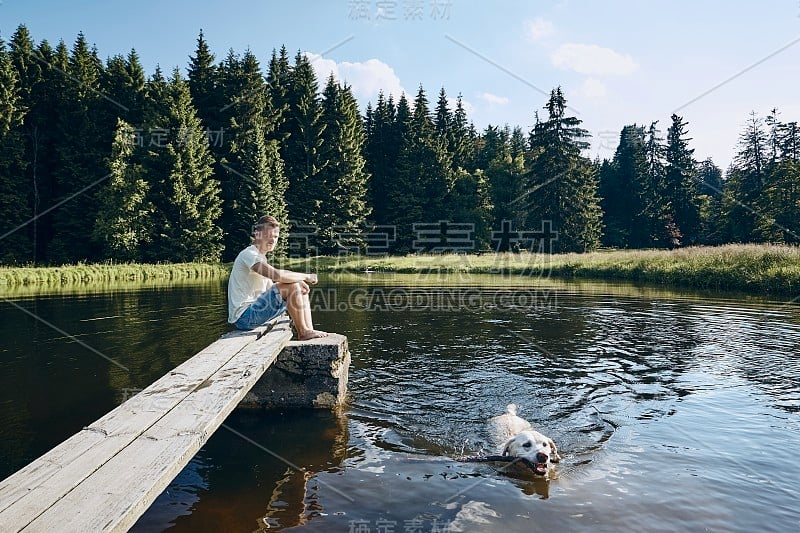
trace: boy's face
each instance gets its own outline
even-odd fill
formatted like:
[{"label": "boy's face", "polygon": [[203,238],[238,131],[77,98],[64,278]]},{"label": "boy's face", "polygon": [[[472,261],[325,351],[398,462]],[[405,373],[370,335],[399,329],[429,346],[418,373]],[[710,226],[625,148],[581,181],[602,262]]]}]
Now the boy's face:
[{"label": "boy's face", "polygon": [[272,227],[268,226],[261,230],[256,230],[256,238],[265,244],[267,251],[273,251],[277,243],[278,238],[280,234],[280,228]]}]

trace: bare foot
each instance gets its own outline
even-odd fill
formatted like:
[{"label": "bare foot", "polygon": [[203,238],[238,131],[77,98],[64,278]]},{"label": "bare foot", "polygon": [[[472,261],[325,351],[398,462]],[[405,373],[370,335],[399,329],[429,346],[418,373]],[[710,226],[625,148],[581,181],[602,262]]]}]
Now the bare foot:
[{"label": "bare foot", "polygon": [[302,340],[300,341],[316,338],[324,337],[329,335],[329,333],[323,331],[315,330],[310,330],[301,335],[298,332],[298,340]]}]

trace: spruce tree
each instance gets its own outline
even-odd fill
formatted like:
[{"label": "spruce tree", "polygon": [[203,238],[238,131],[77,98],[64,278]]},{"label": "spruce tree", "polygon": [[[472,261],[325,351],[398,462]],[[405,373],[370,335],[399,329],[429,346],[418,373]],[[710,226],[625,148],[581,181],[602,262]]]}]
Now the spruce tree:
[{"label": "spruce tree", "polygon": [[[264,214],[271,214],[283,225],[288,223],[285,201],[286,181],[283,164],[279,154],[277,141],[269,137],[275,126],[271,119],[271,100],[256,57],[248,49],[234,71],[227,60],[226,77],[238,71],[240,78],[239,94],[232,96],[231,117],[227,128],[230,133],[230,148],[222,162],[224,180],[222,184],[223,212],[221,223],[224,233],[225,248],[223,258],[231,261],[241,249],[249,243],[253,223]],[[283,253],[286,247],[282,246],[276,253]]]},{"label": "spruce tree", "polygon": [[782,160],[787,158],[796,161],[800,160],[800,134],[798,131],[798,127],[797,122],[790,122],[786,124],[782,124],[780,130],[780,157]]},{"label": "spruce tree", "polygon": [[368,121],[365,125],[366,129],[365,154],[366,158],[366,172],[370,175],[368,199],[373,209],[372,214],[372,220],[379,224],[389,224],[389,211],[387,193],[397,174],[397,163],[402,137],[397,123],[396,109],[391,96],[387,99],[381,91],[377,99],[376,106],[368,117]]},{"label": "spruce tree", "polygon": [[681,237],[679,229],[671,212],[672,207],[667,194],[667,149],[660,131],[657,126],[658,121],[653,121],[649,128],[645,145],[646,163],[646,175],[640,186],[641,204],[642,210],[634,221],[631,245],[638,248],[654,246],[663,247],[673,247]]},{"label": "spruce tree", "polygon": [[116,55],[108,59],[101,84],[103,93],[107,98],[104,103],[110,115],[123,119],[134,128],[140,128],[142,124],[144,101],[144,90],[146,78],[137,53],[132,48],[127,57]]},{"label": "spruce tree", "polygon": [[767,136],[763,128],[763,122],[753,111],[739,139],[739,149],[727,174],[724,191],[723,204],[724,217],[727,223],[726,240],[745,242],[754,240],[757,217],[754,207],[764,187],[768,147]]},{"label": "spruce tree", "polygon": [[680,116],[673,114],[671,118],[672,122],[667,136],[665,185],[665,197],[670,206],[669,213],[677,228],[677,232],[674,237],[675,244],[692,244],[698,242],[700,234],[700,218],[696,195],[696,190],[694,180],[696,163],[693,158],[693,149],[688,148],[688,142],[692,139],[686,138],[686,124]]},{"label": "spruce tree", "polygon": [[219,67],[215,63],[215,57],[212,53],[201,29],[197,40],[197,44],[194,55],[189,57],[190,61],[188,69],[188,84],[191,94],[193,104],[204,127],[216,132],[225,125],[221,116],[221,111],[230,101],[223,96],[223,92],[221,87]]},{"label": "spruce tree", "polygon": [[724,183],[721,170],[710,158],[698,164],[695,178],[696,186],[696,193],[700,207],[701,230],[702,242],[706,244],[721,244],[724,227],[722,219],[722,203]]},{"label": "spruce tree", "polygon": [[[434,223],[440,220],[451,220],[452,215],[447,208],[446,198],[453,185],[453,177],[451,155],[446,151],[444,140],[437,136],[431,118],[424,89],[420,87],[415,102],[413,113],[404,121],[407,125],[407,129],[402,136],[401,148],[399,156],[397,177],[387,190],[389,219],[392,224],[398,225],[398,249],[409,251],[413,243],[412,229],[414,223]],[[397,118],[399,123],[408,110],[401,97]]]},{"label": "spruce tree", "polygon": [[119,261],[141,261],[144,256],[144,250],[150,239],[150,223],[153,213],[152,203],[148,199],[148,185],[144,178],[142,165],[132,157],[137,145],[137,133],[133,126],[119,119],[112,147],[112,152],[108,169],[111,174],[107,184],[98,196],[100,206],[92,237],[102,245],[102,257]]},{"label": "spruce tree", "polygon": [[167,83],[158,70],[148,85],[148,104],[146,112],[148,130],[160,132],[155,145],[152,138],[147,148],[146,167],[151,194],[150,198],[155,208],[153,219],[150,224],[152,244],[146,258],[157,261],[219,261],[222,248],[222,233],[218,223],[221,212],[219,183],[213,176],[212,165],[213,161],[204,129],[194,107],[188,86],[177,69]]},{"label": "spruce tree", "polygon": [[456,105],[450,125],[449,148],[452,155],[454,171],[460,168],[466,169],[469,173],[476,169],[475,162],[475,151],[474,136],[471,134],[466,112],[463,105],[462,96],[459,94],[457,98]]},{"label": "spruce tree", "polygon": [[98,209],[97,196],[109,176],[102,163],[110,153],[113,130],[108,124],[109,117],[101,96],[100,80],[103,76],[103,66],[94,50],[90,50],[84,35],[80,32],[70,54],[66,72],[69,79],[66,83],[63,103],[58,111],[58,121],[56,125],[55,150],[56,163],[55,176],[56,193],[54,200],[64,203],[55,211],[53,222],[54,235],[48,253],[51,260],[58,263],[97,259],[100,251],[91,238]]},{"label": "spruce tree", "polygon": [[765,176],[764,187],[756,202],[756,208],[758,215],[755,220],[756,226],[754,232],[758,240],[779,243],[789,243],[796,244],[800,243],[800,163],[791,159],[785,159],[771,166],[770,172]]},{"label": "spruce tree", "polygon": [[318,85],[315,73],[307,57],[298,52],[290,78],[290,86],[288,94],[289,106],[287,119],[285,124],[288,135],[282,147],[281,153],[286,169],[289,185],[286,195],[290,219],[299,223],[315,226],[319,223],[319,207],[321,203],[322,172],[329,163],[324,158],[323,148],[325,124],[322,118],[322,108],[318,92]]},{"label": "spruce tree", "polygon": [[320,247],[322,252],[337,252],[337,245],[351,246],[358,243],[338,242],[342,233],[357,233],[370,213],[367,197],[369,175],[366,171],[364,156],[365,133],[357,102],[349,86],[340,86],[330,75],[323,93],[323,119],[325,123],[324,137],[326,150],[325,158],[329,161],[322,173],[321,202],[319,207]]},{"label": "spruce tree", "polygon": [[434,126],[436,131],[439,136],[447,140],[449,150],[449,144],[452,126],[453,118],[448,106],[448,102],[445,90],[443,86],[440,90],[434,117]]},{"label": "spruce tree", "polygon": [[[489,222],[492,228],[500,230],[505,221],[510,221],[514,227],[520,227],[521,206],[519,201],[524,171],[524,153],[520,153],[516,157],[512,156],[510,143],[505,142],[502,134],[496,126],[488,125],[483,134],[480,149],[475,158],[477,169],[473,174],[476,178],[485,179],[490,193],[490,205],[494,207],[488,210],[491,217]],[[498,251],[508,251],[503,249]]]},{"label": "spruce tree", "polygon": [[645,132],[643,127],[634,124],[623,127],[618,145],[612,161],[601,167],[599,191],[603,213],[604,237],[603,241],[606,246],[616,247],[645,246],[644,240],[649,238],[649,229],[640,227],[645,209],[644,187],[648,177],[648,160],[645,145]]},{"label": "spruce tree", "polygon": [[33,248],[30,260],[35,264],[46,259],[48,246],[53,234],[53,220],[56,213],[50,209],[56,202],[57,191],[55,178],[58,159],[55,149],[59,134],[57,128],[59,114],[64,106],[67,85],[70,81],[64,74],[68,68],[69,52],[62,41],[55,50],[44,40],[35,48],[25,26],[20,26],[11,41],[11,57],[20,75],[20,87],[27,109],[22,130],[26,167],[25,180],[29,185],[29,200],[27,214],[33,221],[25,228],[32,241]]},{"label": "spruce tree", "polygon": [[779,160],[781,153],[781,139],[782,125],[779,119],[779,112],[777,108],[773,108],[765,119],[765,123],[768,130],[767,133],[767,153],[768,163],[772,165],[776,164]]},{"label": "spruce tree", "polygon": [[553,251],[583,251],[595,248],[599,243],[601,224],[601,214],[597,192],[597,167],[580,153],[590,145],[584,140],[590,136],[587,131],[580,127],[581,120],[566,115],[566,101],[560,87],[552,90],[546,107],[549,115],[547,121],[537,121],[531,134],[532,161],[530,171],[526,174],[523,187],[525,222],[526,229],[537,230],[551,223],[554,230],[559,232],[558,239],[553,244]]},{"label": "spruce tree", "polygon": [[289,99],[289,91],[291,84],[291,70],[287,49],[283,45],[278,53],[273,48],[266,80],[272,106],[271,113],[274,115],[270,118],[275,125],[273,136],[281,145],[290,135],[289,125],[287,123],[290,104]]},{"label": "spruce tree", "polygon": [[22,124],[26,109],[21,98],[19,81],[10,56],[6,50],[4,41],[0,38],[0,243],[0,264],[11,264],[29,261],[32,257],[31,243],[25,226],[30,212],[26,205],[29,189],[25,174],[24,146],[22,140]]},{"label": "spruce tree", "polygon": [[448,196],[447,203],[451,218],[454,222],[472,224],[474,229],[475,250],[490,250],[494,217],[494,206],[492,202],[491,186],[485,172],[479,168],[472,174],[461,168],[456,171],[454,184]]}]

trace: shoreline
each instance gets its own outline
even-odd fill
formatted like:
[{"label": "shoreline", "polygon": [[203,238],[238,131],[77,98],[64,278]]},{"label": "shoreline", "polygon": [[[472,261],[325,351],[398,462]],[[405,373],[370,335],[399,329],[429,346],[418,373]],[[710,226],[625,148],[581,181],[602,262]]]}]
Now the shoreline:
[{"label": "shoreline", "polygon": [[[629,281],[668,286],[773,295],[800,295],[800,247],[780,245],[737,244],[714,247],[691,247],[672,250],[615,250],[555,255],[523,253],[445,254],[371,257],[355,256],[320,256],[308,258],[275,260],[275,265],[282,268],[323,273],[356,273],[447,274],[451,273],[519,275],[546,278]],[[106,264],[50,267],[0,267],[0,289],[24,286],[49,288],[87,285],[101,283],[120,283],[158,280],[175,281],[225,279],[229,275],[230,264],[187,263],[173,264]]]},{"label": "shoreline", "polygon": [[100,263],[98,264],[83,264],[52,267],[0,267],[0,289],[24,286],[39,286],[48,288],[115,283],[128,283],[152,281],[177,281],[223,279],[228,277],[230,268],[223,264],[201,263],[151,264],[121,263]]}]

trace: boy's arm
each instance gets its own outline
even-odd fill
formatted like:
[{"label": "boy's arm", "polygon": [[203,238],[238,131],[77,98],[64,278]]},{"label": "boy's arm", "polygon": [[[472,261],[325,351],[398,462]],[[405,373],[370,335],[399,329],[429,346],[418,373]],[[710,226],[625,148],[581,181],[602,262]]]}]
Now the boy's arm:
[{"label": "boy's arm", "polygon": [[303,273],[280,269],[275,268],[263,261],[259,261],[253,265],[251,269],[255,272],[275,282],[292,283],[304,282],[312,284],[316,284],[318,280],[316,274]]}]

